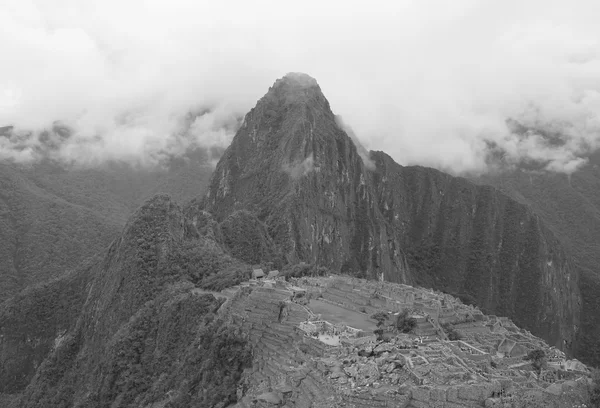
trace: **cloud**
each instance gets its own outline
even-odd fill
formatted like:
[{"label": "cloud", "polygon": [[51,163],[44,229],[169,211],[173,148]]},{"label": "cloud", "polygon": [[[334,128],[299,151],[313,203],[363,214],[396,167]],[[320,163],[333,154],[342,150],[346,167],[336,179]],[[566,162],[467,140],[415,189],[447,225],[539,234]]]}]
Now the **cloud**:
[{"label": "cloud", "polygon": [[358,153],[362,160],[366,168],[373,171],[376,169],[376,165],[371,159],[368,151],[364,147],[361,143],[359,139],[356,135],[353,129],[346,123],[344,121],[341,115],[336,115],[335,119],[337,124],[341,129],[345,131],[347,135],[351,138],[355,145]]},{"label": "cloud", "polygon": [[304,176],[314,170],[315,170],[314,162],[314,158],[312,154],[306,158],[302,161],[298,161],[294,163],[289,164],[285,164],[282,166],[282,170],[289,174],[292,179],[298,179]]},{"label": "cloud", "polygon": [[[474,0],[377,1],[368,3],[354,1],[304,2],[296,8],[277,1],[170,1],[4,0],[0,15],[0,125],[13,125],[21,134],[16,140],[0,136],[0,156],[24,160],[34,159],[42,144],[37,133],[59,121],[74,132],[62,141],[52,154],[64,160],[93,163],[113,158],[150,164],[195,145],[227,146],[233,135],[238,118],[251,108],[275,80],[290,71],[306,72],[317,79],[336,114],[341,114],[366,148],[386,151],[400,163],[429,165],[453,172],[481,172],[493,166],[493,155],[501,155],[506,166],[536,160],[549,171],[572,172],[585,163],[585,157],[600,146],[600,28],[593,17],[600,15],[600,4],[592,0],[567,1],[485,2]],[[512,119],[534,132],[527,134],[513,132],[506,119]],[[559,140],[548,141],[549,133]]]}]

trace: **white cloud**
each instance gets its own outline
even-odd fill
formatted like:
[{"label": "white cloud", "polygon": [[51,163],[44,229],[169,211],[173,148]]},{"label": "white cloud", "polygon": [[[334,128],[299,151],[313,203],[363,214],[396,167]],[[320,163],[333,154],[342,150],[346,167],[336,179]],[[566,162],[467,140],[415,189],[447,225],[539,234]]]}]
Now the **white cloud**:
[{"label": "white cloud", "polygon": [[[377,1],[306,1],[301,3],[228,1],[56,0],[0,0],[0,113],[0,124],[14,124],[17,128],[39,130],[60,119],[78,132],[56,153],[59,157],[92,163],[110,158],[150,162],[166,152],[175,154],[191,141],[178,137],[188,113],[210,108],[210,112],[192,124],[192,143],[226,145],[233,135],[232,124],[260,98],[277,78],[292,70],[305,72],[317,78],[335,113],[341,114],[367,148],[386,151],[402,164],[423,164],[457,172],[484,170],[488,165],[487,151],[491,142],[504,151],[507,163],[536,159],[546,163],[549,170],[571,172],[584,162],[586,154],[600,145],[600,28],[594,18],[600,15],[600,4],[595,1],[479,1],[475,0]],[[542,137],[523,138],[507,129],[506,118],[513,118],[526,125],[565,135],[562,144],[550,144]],[[5,139],[0,142],[0,157],[17,156],[26,161],[37,142],[32,139],[16,147]]]}]

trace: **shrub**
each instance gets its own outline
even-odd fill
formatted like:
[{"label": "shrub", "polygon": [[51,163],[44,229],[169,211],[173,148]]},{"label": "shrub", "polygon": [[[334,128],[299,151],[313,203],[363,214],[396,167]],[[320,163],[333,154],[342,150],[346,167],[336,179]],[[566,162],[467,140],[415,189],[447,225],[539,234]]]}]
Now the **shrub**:
[{"label": "shrub", "polygon": [[293,278],[298,278],[308,276],[314,277],[321,276],[325,276],[331,273],[330,272],[329,269],[321,266],[317,267],[316,265],[312,264],[301,263],[299,264],[291,265],[287,265],[282,269],[282,274],[286,279]]},{"label": "shrub", "polygon": [[377,321],[377,327],[382,327],[387,319],[389,318],[389,316],[386,312],[378,311],[370,317],[376,321]]},{"label": "shrub", "polygon": [[536,349],[529,352],[527,356],[524,357],[525,360],[531,361],[532,366],[539,374],[542,368],[546,366],[546,356],[544,350],[540,349]]},{"label": "shrub", "polygon": [[384,332],[383,327],[385,323],[385,322],[389,317],[389,316],[386,312],[380,311],[372,315],[371,318],[377,321],[377,328],[378,329],[374,330],[374,333],[377,337],[378,342],[379,341],[383,340],[383,334]]},{"label": "shrub", "polygon": [[396,329],[403,333],[409,333],[413,331],[416,327],[417,323],[416,319],[408,316],[408,310],[405,310],[398,314],[396,318]]},{"label": "shrub", "polygon": [[462,335],[448,324],[445,324],[441,326],[450,341],[455,341],[460,340],[462,339]]}]

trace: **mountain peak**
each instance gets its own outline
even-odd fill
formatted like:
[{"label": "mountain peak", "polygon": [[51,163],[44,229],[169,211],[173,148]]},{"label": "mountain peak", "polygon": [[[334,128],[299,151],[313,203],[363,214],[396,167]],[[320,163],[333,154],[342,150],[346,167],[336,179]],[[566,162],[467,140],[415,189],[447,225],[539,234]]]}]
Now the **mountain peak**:
[{"label": "mountain peak", "polygon": [[295,88],[299,88],[304,89],[309,88],[318,87],[317,81],[312,77],[304,73],[296,72],[290,72],[283,77],[275,81],[274,87],[281,86],[287,86]]},{"label": "mountain peak", "polygon": [[292,72],[276,80],[267,93],[261,100],[272,108],[275,107],[283,107],[291,105],[307,105],[314,106],[319,109],[323,108],[325,104],[328,104],[316,80],[310,76],[304,73]]}]

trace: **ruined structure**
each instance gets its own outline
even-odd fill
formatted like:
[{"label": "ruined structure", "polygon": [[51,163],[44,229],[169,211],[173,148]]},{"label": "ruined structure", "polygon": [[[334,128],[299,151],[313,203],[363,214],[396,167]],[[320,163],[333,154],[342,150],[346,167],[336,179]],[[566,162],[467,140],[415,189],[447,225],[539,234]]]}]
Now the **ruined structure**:
[{"label": "ruined structure", "polygon": [[[338,276],[325,278],[299,278],[287,283],[282,279],[274,281],[251,281],[226,291],[228,310],[233,321],[242,326],[254,345],[253,367],[246,372],[239,393],[238,407],[478,407],[570,407],[585,401],[590,372],[583,364],[567,359],[563,352],[547,345],[544,341],[517,327],[507,318],[487,315],[449,295],[421,288]],[[388,341],[377,341],[373,333],[376,323],[368,317],[379,311],[396,313],[407,309],[418,321],[413,333],[406,334],[389,332]],[[543,349],[548,362],[539,373],[523,357],[533,350]],[[460,340],[448,341],[445,331],[449,328],[460,335]],[[302,304],[295,301],[299,293],[310,300]],[[276,318],[283,303],[286,310],[284,319]],[[360,329],[351,326],[365,323],[371,326]],[[327,305],[334,311],[328,315]]]}]

